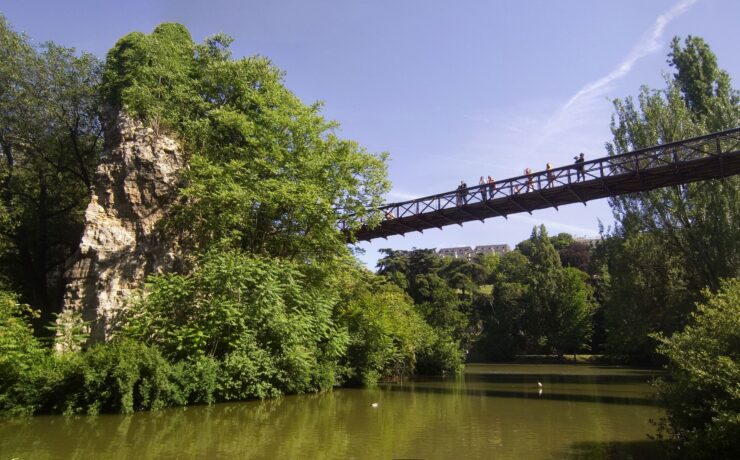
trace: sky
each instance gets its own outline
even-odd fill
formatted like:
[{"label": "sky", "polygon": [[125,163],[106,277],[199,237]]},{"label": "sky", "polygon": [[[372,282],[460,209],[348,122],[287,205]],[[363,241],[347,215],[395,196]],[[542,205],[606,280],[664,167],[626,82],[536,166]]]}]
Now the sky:
[{"label": "sky", "polygon": [[[611,100],[637,94],[641,84],[660,89],[671,70],[666,61],[672,36],[703,36],[738,87],[740,60],[738,53],[740,4],[737,0],[500,1],[387,0],[359,1],[346,0],[206,1],[176,0],[70,0],[64,1],[0,0],[0,10],[15,28],[39,43],[50,41],[103,57],[118,38],[132,31],[151,32],[160,22],[179,22],[188,27],[197,42],[220,31],[232,35],[234,57],[262,54],[286,72],[286,85],[306,103],[324,101],[324,115],[341,123],[340,136],[355,140],[370,152],[390,152],[389,175],[393,185],[388,203],[453,190],[461,180],[474,185],[482,175],[501,179],[522,174],[525,167],[540,171],[548,161],[556,167],[570,162],[577,152],[586,152],[586,159],[604,156],[613,107]],[[438,229],[359,244],[359,258],[373,270],[380,248],[406,249],[517,243],[528,238],[534,225],[544,224],[552,235],[562,232],[588,237],[598,237],[600,221],[606,228],[614,222],[606,199],[547,210]]]}]

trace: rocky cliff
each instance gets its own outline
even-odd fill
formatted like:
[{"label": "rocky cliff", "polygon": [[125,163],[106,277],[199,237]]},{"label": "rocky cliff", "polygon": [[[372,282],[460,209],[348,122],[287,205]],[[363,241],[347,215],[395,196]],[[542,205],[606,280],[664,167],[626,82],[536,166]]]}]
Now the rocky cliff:
[{"label": "rocky cliff", "polygon": [[65,349],[65,337],[74,321],[84,320],[92,341],[104,340],[109,336],[111,320],[129,299],[129,294],[141,287],[146,275],[170,269],[177,260],[174,244],[162,240],[156,226],[175,199],[181,172],[185,166],[185,156],[175,140],[160,133],[121,113],[109,116],[105,126],[105,149],[98,169],[90,203],[86,209],[84,233],[74,262],[66,273],[67,284],[63,309],[58,321],[60,326],[59,348]]}]

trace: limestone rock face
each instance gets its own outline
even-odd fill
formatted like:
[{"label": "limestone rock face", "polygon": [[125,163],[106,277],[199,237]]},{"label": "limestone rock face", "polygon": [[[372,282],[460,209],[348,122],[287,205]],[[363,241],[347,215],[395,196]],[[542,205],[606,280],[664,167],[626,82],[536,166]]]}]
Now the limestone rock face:
[{"label": "limestone rock face", "polygon": [[[89,326],[91,341],[105,340],[109,335],[111,318],[124,307],[132,292],[142,287],[145,277],[150,274],[170,270],[177,259],[174,243],[162,240],[155,224],[164,216],[176,197],[180,174],[185,166],[185,156],[175,140],[155,131],[121,112],[110,116],[105,128],[105,148],[97,173],[91,200],[86,210],[84,231],[75,261],[65,274],[67,282],[63,310],[58,321],[63,330],[72,326],[68,322],[79,315]],[[64,348],[64,338],[58,336],[59,348]]]}]

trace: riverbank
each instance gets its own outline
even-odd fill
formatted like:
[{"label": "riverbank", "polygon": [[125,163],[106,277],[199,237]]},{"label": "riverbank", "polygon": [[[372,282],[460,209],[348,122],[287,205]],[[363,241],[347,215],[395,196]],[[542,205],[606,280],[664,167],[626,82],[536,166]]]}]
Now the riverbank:
[{"label": "riverbank", "polygon": [[[589,354],[565,355],[561,356],[553,355],[539,355],[533,354],[531,355],[517,355],[514,359],[506,361],[494,362],[504,364],[590,364],[594,365],[599,364],[617,366],[625,366],[643,367],[629,362],[626,358],[618,356],[607,355]],[[465,364],[485,364],[485,361],[472,360]],[[658,368],[654,366],[644,366],[645,368]]]}]

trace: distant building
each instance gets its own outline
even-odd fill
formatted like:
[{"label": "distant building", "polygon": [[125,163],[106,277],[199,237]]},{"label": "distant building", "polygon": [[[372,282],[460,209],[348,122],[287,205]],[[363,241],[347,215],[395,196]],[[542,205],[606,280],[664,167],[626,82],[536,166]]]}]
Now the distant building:
[{"label": "distant building", "polygon": [[593,247],[594,246],[600,241],[600,238],[577,237],[576,237],[573,238],[574,242],[576,242],[586,244]]},{"label": "distant building", "polygon": [[508,244],[494,244],[492,245],[484,245],[473,247],[468,246],[462,247],[440,248],[437,252],[438,255],[444,257],[449,257],[457,259],[460,258],[470,260],[477,254],[496,254],[501,255],[506,253],[511,250]]}]

